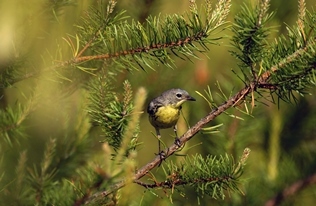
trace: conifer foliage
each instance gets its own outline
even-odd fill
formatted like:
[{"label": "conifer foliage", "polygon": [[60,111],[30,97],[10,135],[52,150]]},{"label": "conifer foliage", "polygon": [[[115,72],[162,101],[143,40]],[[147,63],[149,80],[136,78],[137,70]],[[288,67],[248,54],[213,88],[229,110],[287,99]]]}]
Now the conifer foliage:
[{"label": "conifer foliage", "polygon": [[[36,30],[31,30],[33,15],[38,14],[40,18],[36,18],[39,24],[45,22],[47,31],[60,23],[67,8],[76,5],[74,1],[60,0],[41,5],[47,10],[28,15],[29,22],[22,21],[11,46],[6,45],[7,52],[0,52],[0,155],[0,204],[7,205],[106,205],[152,203],[162,195],[158,192],[163,191],[170,204],[176,201],[183,202],[194,193],[196,201],[202,204],[203,198],[210,198],[223,204],[236,205],[250,203],[273,205],[293,194],[283,193],[281,186],[264,200],[251,200],[253,192],[245,183],[253,181],[244,175],[252,172],[246,165],[247,159],[252,155],[248,147],[252,143],[245,143],[237,155],[224,151],[219,155],[188,154],[179,161],[175,161],[171,158],[199,133],[212,134],[219,131],[223,123],[210,127],[206,125],[221,116],[239,120],[254,116],[252,112],[262,99],[271,103],[298,102],[299,96],[304,97],[316,85],[316,12],[307,8],[304,0],[298,0],[298,17],[295,25],[286,27],[288,33],[279,35],[271,40],[274,29],[271,25],[275,12],[270,10],[270,0],[260,0],[255,6],[247,3],[238,6],[238,12],[228,21],[233,2],[229,0],[205,1],[200,4],[190,0],[186,13],[149,15],[143,23],[128,16],[128,11],[118,9],[116,0],[93,2],[70,31],[66,32],[58,39]],[[178,60],[194,62],[204,54],[208,56],[210,44],[219,44],[228,28],[231,34],[225,38],[232,44],[228,49],[237,65],[233,69],[237,80],[235,85],[244,84],[237,92],[231,91],[229,95],[217,84],[218,94],[214,95],[210,87],[204,92],[197,92],[205,101],[209,108],[191,128],[179,138],[179,142],[166,146],[163,163],[160,154],[145,164],[140,164],[139,151],[148,146],[141,142],[140,137],[149,135],[144,133],[140,123],[146,100],[148,88],[135,89],[123,72],[134,74],[156,71],[157,66],[176,69]],[[36,45],[43,47],[40,36],[45,34],[46,39],[57,43],[52,47],[37,51]],[[315,174],[306,171],[304,186],[315,183]],[[131,187],[138,187],[137,194],[130,195]],[[28,34],[35,34],[37,41],[28,39]],[[236,116],[234,111],[241,112],[243,116]]]}]

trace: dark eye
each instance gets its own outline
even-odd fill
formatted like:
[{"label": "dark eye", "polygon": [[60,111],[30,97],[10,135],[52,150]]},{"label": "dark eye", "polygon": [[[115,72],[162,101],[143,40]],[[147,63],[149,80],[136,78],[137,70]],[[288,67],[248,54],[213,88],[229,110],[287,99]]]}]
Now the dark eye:
[{"label": "dark eye", "polygon": [[176,96],[177,98],[181,98],[182,96],[182,94],[181,93],[177,93]]}]

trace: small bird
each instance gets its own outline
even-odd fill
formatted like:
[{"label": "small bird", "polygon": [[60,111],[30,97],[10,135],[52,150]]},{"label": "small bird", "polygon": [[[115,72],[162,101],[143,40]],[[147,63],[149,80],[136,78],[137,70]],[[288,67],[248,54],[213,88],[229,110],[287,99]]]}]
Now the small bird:
[{"label": "small bird", "polygon": [[149,120],[153,127],[155,128],[158,140],[159,155],[162,156],[161,151],[160,144],[160,140],[161,136],[159,130],[173,127],[176,135],[176,139],[175,142],[178,142],[177,130],[176,125],[180,115],[181,106],[184,102],[189,101],[197,101],[192,97],[191,97],[187,91],[180,89],[171,89],[164,92],[159,96],[153,99],[149,104],[147,108],[147,112],[149,115]]}]

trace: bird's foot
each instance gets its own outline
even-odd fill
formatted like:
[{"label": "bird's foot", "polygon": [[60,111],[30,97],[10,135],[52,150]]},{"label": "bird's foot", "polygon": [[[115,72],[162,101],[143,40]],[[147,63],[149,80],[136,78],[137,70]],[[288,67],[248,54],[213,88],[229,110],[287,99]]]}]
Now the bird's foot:
[{"label": "bird's foot", "polygon": [[186,143],[182,143],[180,139],[181,138],[176,137],[175,140],[174,144],[178,147],[177,150],[178,151],[180,151],[184,148],[185,144]]},{"label": "bird's foot", "polygon": [[174,144],[175,144],[179,147],[181,147],[181,143],[180,138],[176,137],[175,140]]},{"label": "bird's foot", "polygon": [[160,166],[164,159],[165,160],[166,159],[166,155],[164,151],[160,151],[158,154],[154,153],[156,154],[154,155],[159,155],[160,159],[160,161],[158,167]]}]

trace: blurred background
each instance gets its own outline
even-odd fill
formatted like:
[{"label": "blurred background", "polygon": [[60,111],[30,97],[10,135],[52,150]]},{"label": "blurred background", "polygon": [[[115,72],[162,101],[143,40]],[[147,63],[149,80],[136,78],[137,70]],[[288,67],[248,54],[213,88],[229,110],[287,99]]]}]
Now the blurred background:
[{"label": "blurred background", "polygon": [[[223,114],[207,126],[223,124],[218,133],[210,134],[200,133],[187,143],[185,148],[179,154],[223,155],[227,153],[237,159],[248,146],[252,151],[248,160],[240,187],[244,194],[228,193],[225,200],[214,200],[207,196],[199,200],[201,205],[261,205],[290,185],[315,173],[316,165],[315,157],[316,149],[316,90],[311,87],[310,94],[303,97],[297,96],[298,102],[291,104],[280,101],[275,104],[263,99],[256,103],[251,116],[247,116],[235,109],[227,111],[231,114],[241,117],[243,121]],[[0,106],[2,110],[8,107],[18,108],[18,103],[31,107],[26,117],[21,116],[22,125],[25,132],[10,139],[11,145],[1,137],[0,142],[1,163],[0,174],[4,174],[0,187],[0,192],[5,194],[5,185],[10,183],[15,177],[9,171],[15,171],[18,159],[22,152],[27,151],[27,166],[32,167],[40,162],[45,146],[50,138],[58,138],[58,147],[57,152],[74,151],[70,149],[64,150],[63,147],[71,147],[71,141],[76,142],[75,130],[90,130],[83,109],[88,101],[86,92],[82,89],[75,89],[68,93],[63,94],[62,81],[49,71],[39,76],[18,81],[13,86],[0,88]],[[57,57],[59,49],[63,50],[62,59],[71,58],[69,47],[61,43],[68,34],[76,34],[76,26],[90,6],[96,5],[95,1],[90,0],[74,1],[60,1],[60,6],[50,7],[51,1],[30,0],[26,1],[14,0],[8,1],[0,0],[0,72],[6,67],[18,68],[24,77],[33,72],[51,65],[52,54]],[[217,104],[222,104],[218,85],[229,97],[244,87],[235,73],[240,74],[236,59],[229,54],[232,49],[230,42],[232,33],[226,29],[212,37],[224,37],[214,45],[208,45],[209,51],[204,54],[198,54],[199,58],[192,61],[185,61],[175,57],[176,66],[173,70],[161,65],[154,70],[138,71],[119,71],[115,85],[117,92],[122,92],[122,82],[128,78],[135,92],[139,87],[144,87],[148,93],[147,102],[169,88],[181,88],[186,90],[198,101],[185,103],[183,107],[183,115],[191,126],[211,111],[207,103],[195,91],[205,94],[204,90],[210,87]],[[188,11],[188,1],[178,0],[130,0],[128,1],[119,1],[116,8],[117,12],[124,9],[131,18],[145,23],[147,16],[164,15],[176,13],[181,14]],[[271,1],[270,11],[276,12],[270,23],[274,30],[268,40],[270,43],[276,37],[287,32],[286,25],[296,25],[298,6],[297,1]],[[149,124],[145,106],[141,119],[139,141],[143,143],[139,148],[136,159],[140,167],[155,157],[154,153],[157,149],[157,141],[154,136],[154,128]],[[172,191],[147,191],[136,185],[131,185],[125,193],[133,198],[128,200],[128,205],[172,205],[168,198]],[[316,200],[316,185],[309,185],[286,200],[283,205],[312,205]],[[174,192],[173,197],[173,205],[194,205],[198,203],[195,191],[186,188],[184,195]],[[94,157],[99,151],[102,155],[102,138],[97,131],[91,131],[85,150],[93,151],[90,155],[97,159],[105,157]],[[234,0],[232,4],[232,9],[228,19],[230,25],[244,0]],[[168,145],[174,142],[172,129],[162,130],[163,141]],[[188,129],[185,121],[182,117],[178,124],[178,134],[182,134]],[[306,0],[307,8],[311,10],[315,5],[314,0]],[[75,160],[79,162],[89,158],[78,155]],[[173,156],[172,160],[181,161],[182,156]],[[70,142],[65,142],[65,136],[72,137]],[[21,64],[11,60],[17,58],[21,60]],[[72,172],[65,170],[63,175],[67,176]],[[254,6],[258,1],[248,0]],[[154,170],[159,178],[159,168]],[[205,1],[197,1],[198,7]],[[30,95],[36,100],[30,102]],[[92,157],[88,161],[95,161]]]}]

